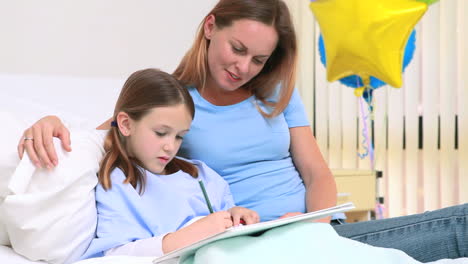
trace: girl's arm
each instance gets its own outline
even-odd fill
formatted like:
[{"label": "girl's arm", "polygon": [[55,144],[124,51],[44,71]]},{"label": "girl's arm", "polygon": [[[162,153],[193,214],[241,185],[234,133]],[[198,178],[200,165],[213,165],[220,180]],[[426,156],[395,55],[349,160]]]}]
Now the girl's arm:
[{"label": "girl's arm", "polygon": [[232,227],[233,225],[230,212],[224,211],[220,211],[211,214],[197,221],[192,224],[181,229],[175,232],[167,234],[162,241],[162,249],[164,254],[168,253],[175,250],[189,245],[215,234],[222,232],[228,228]]},{"label": "girl's arm", "polygon": [[[231,214],[226,211],[220,211],[209,215],[183,228],[168,234],[164,233],[173,231],[166,226],[161,226],[168,222],[152,216],[148,216],[145,212],[154,208],[154,204],[149,200],[143,201],[139,193],[129,184],[124,182],[126,178],[123,172],[118,167],[112,171],[111,175],[112,187],[106,191],[100,183],[96,188],[96,202],[98,221],[97,220],[96,237],[92,241],[83,258],[92,257],[103,252],[115,255],[123,252],[127,255],[144,256],[166,253],[193,243],[207,237],[220,232],[232,226]],[[170,214],[166,214],[167,220],[173,219]],[[161,233],[155,232],[157,230],[168,230]],[[182,223],[177,223],[173,226],[178,226]]]},{"label": "girl's arm", "polygon": [[130,256],[138,256],[142,257],[146,256],[151,257],[158,257],[164,255],[164,253],[162,250],[162,239],[168,234],[163,234],[158,236],[145,239],[136,240],[136,241],[125,244],[105,251],[104,256],[119,256],[123,255]]},{"label": "girl's arm", "polygon": [[138,256],[153,256],[158,257],[180,248],[187,246],[210,236],[221,232],[232,226],[231,214],[226,211],[220,211],[209,215],[189,225],[171,233],[167,233],[153,237],[137,240],[109,249],[105,251],[105,256],[119,255]]},{"label": "girl's arm", "polygon": [[117,255],[140,256],[161,256],[175,250],[189,245],[215,234],[219,233],[232,226],[232,222],[230,213],[225,211],[221,211],[209,215],[181,229],[172,233],[168,233],[153,237],[134,241],[105,251],[105,255],[108,256]]},{"label": "girl's arm", "polygon": [[[299,127],[290,128],[291,142],[291,153],[294,163],[300,174],[304,182],[306,189],[306,204],[308,212],[335,206],[337,201],[337,193],[336,184],[331,172],[322,156],[311,130],[309,126]],[[330,217],[321,220],[321,222],[330,222]]]}]

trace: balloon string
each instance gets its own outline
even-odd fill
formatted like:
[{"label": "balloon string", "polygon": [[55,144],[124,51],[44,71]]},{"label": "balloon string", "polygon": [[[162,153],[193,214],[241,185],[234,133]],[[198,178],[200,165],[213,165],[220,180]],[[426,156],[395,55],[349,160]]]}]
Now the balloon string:
[{"label": "balloon string", "polygon": [[378,202],[377,204],[376,202],[375,214],[376,212],[376,219],[382,219],[384,218],[385,210],[386,210],[384,204]]},{"label": "balloon string", "polygon": [[[361,117],[363,125],[362,134],[363,137],[362,144],[364,151],[364,153],[359,153],[358,151],[358,157],[359,155],[360,159],[364,159],[365,157],[369,156],[371,164],[371,168],[373,171],[374,167],[374,150],[369,135],[369,130],[367,124],[368,119],[369,121],[369,116],[372,115],[372,106],[369,106],[369,113],[371,114],[366,115],[364,109],[364,99],[362,95],[359,99],[361,113]],[[368,84],[366,85],[365,83],[364,89],[372,89]]]},{"label": "balloon string", "polygon": [[370,151],[368,143],[368,135],[367,122],[368,115],[365,115],[364,111],[363,102],[362,103],[363,99],[364,98],[360,97],[359,100],[361,112],[361,117],[363,126],[362,133],[363,138],[362,143],[363,148],[365,152],[363,153],[358,153],[358,156],[362,159],[363,159],[369,155],[369,151]]},{"label": "balloon string", "polygon": [[[369,144],[370,152],[370,156],[371,170],[375,170],[375,163],[374,148],[373,143],[371,137],[368,132],[368,140],[370,137]],[[370,96],[370,99],[368,105],[368,109],[370,118],[369,121],[371,125],[374,119],[374,103],[373,96]],[[370,89],[374,89],[371,85],[370,87],[369,85]]]}]

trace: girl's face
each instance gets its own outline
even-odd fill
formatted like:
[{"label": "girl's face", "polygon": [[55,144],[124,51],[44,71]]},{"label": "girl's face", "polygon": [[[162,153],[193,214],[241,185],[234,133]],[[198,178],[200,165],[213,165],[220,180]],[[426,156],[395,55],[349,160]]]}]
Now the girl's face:
[{"label": "girl's face", "polygon": [[129,118],[127,138],[127,148],[129,155],[139,160],[144,168],[156,174],[164,174],[165,167],[174,157],[178,151],[182,142],[183,137],[188,131],[192,121],[192,118],[187,108],[184,104],[180,104],[172,106],[154,108],[140,120],[135,121]]},{"label": "girl's face", "polygon": [[205,36],[210,41],[208,51],[208,58],[209,74],[207,80],[207,87],[210,89],[217,89],[224,92],[231,92],[242,86],[256,76],[262,69],[277,45],[278,35],[274,27],[262,23],[257,21],[245,19],[234,21],[232,25],[219,30],[214,23],[215,18],[213,15],[207,18],[204,26]]}]

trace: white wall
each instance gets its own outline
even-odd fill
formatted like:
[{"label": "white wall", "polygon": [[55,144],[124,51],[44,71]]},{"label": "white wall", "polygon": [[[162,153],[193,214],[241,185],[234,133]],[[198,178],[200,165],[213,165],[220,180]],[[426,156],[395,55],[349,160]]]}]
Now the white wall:
[{"label": "white wall", "polygon": [[156,67],[168,71],[174,70],[180,60],[193,41],[196,29],[204,15],[214,6],[217,0],[178,0],[172,1],[150,0],[139,0],[135,1],[123,0],[17,0],[11,1],[1,0],[0,8],[0,73],[61,75],[87,77],[124,78],[136,70],[147,67]]},{"label": "white wall", "polygon": [[172,72],[193,41],[196,30],[203,17],[212,9],[217,0],[178,0],[172,1],[150,0],[19,0],[10,1],[0,0],[0,112],[13,113],[18,119],[25,120],[29,125],[42,116],[52,114],[58,115],[70,123],[86,123],[94,127],[106,120],[112,115],[115,102],[125,79],[133,72],[142,68],[153,67]]}]

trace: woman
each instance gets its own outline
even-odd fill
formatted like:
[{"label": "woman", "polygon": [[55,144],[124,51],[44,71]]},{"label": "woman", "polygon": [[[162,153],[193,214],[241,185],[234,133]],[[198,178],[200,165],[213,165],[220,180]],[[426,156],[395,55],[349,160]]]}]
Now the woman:
[{"label": "woman", "polygon": [[[297,52],[295,33],[287,7],[282,0],[221,0],[203,20],[194,44],[173,74],[188,87],[195,102],[197,114],[181,148],[181,156],[192,159],[201,159],[222,176],[230,185],[236,204],[258,211],[262,221],[302,212],[316,210],[336,205],[336,186],[332,175],[320,153],[308,123],[303,106],[294,87]],[[467,206],[459,206],[421,215],[335,226],[336,231],[341,235],[375,245],[398,248],[420,261],[426,261],[463,256],[468,250]],[[68,131],[57,117],[45,117],[25,131],[18,148],[20,155],[26,150],[35,163],[51,167],[58,163],[52,143],[52,136],[61,137],[64,148],[70,150]],[[439,233],[428,234],[437,223]],[[110,128],[109,121],[98,128],[105,129]],[[447,251],[439,252],[432,249],[442,247]]]}]

